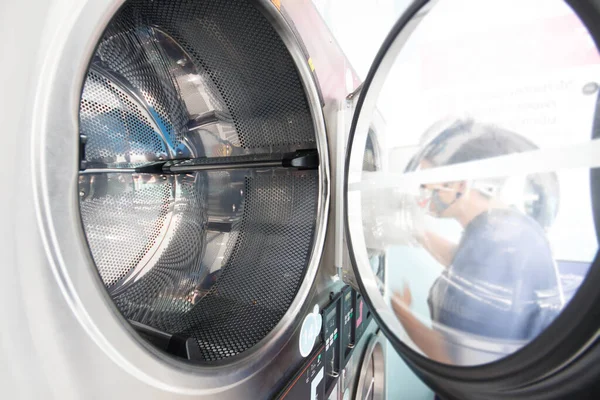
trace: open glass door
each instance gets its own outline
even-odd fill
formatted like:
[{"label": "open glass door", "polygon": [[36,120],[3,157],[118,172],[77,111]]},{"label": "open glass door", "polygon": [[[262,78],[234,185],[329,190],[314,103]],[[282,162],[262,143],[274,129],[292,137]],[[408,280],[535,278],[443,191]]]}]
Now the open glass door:
[{"label": "open glass door", "polygon": [[[561,381],[595,357],[592,343],[598,328],[598,318],[592,318],[599,292],[593,283],[598,275],[598,202],[600,154],[598,104],[600,57],[597,47],[598,8],[591,2],[553,0],[541,3],[528,0],[443,0],[415,2],[395,25],[378,54],[361,91],[351,128],[346,163],[345,195],[346,231],[356,281],[387,337],[411,367],[445,399],[524,398],[543,392],[547,398],[566,398]],[[372,151],[370,127],[375,114],[386,120],[384,166],[376,171],[363,168]],[[386,252],[388,296],[386,298],[370,261],[374,249]],[[544,385],[556,385],[552,395]]]}]

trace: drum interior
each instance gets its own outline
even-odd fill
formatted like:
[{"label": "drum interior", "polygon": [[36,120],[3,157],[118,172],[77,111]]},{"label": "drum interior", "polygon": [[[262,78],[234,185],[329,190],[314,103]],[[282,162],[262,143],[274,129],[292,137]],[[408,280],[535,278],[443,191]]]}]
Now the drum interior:
[{"label": "drum interior", "polygon": [[[262,13],[249,1],[199,1],[135,0],[127,2],[111,21],[97,47],[84,82],[79,111],[81,150],[80,154],[79,197],[82,224],[96,268],[116,307],[141,335],[161,349],[196,362],[214,362],[239,354],[257,344],[276,326],[290,306],[303,279],[312,254],[319,197],[319,174],[317,168],[288,168],[282,160],[297,151],[315,149],[317,140],[309,104],[297,68],[283,41]],[[196,168],[174,172],[164,166],[187,166]]]}]

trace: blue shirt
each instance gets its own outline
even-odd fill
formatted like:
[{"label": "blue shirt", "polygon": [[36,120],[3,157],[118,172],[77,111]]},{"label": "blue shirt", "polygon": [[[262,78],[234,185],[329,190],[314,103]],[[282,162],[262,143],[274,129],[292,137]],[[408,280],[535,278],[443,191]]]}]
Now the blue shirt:
[{"label": "blue shirt", "polygon": [[538,335],[555,317],[560,311],[563,301],[558,275],[549,244],[542,228],[532,219],[514,209],[496,209],[479,215],[466,227],[451,264],[432,286],[428,299],[432,320],[440,324],[472,334],[502,339],[529,340]]}]

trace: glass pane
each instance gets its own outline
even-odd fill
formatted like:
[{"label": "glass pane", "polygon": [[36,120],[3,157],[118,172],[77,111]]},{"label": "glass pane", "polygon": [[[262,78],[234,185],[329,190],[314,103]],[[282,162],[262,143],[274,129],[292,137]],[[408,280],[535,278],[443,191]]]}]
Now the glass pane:
[{"label": "glass pane", "polygon": [[[380,45],[395,22],[412,0],[312,0],[313,5],[327,26],[331,34],[343,52],[347,60],[361,82],[366,76]],[[354,89],[349,87],[350,91]]]},{"label": "glass pane", "polygon": [[[438,361],[456,365],[475,365],[494,361],[518,350],[539,335],[559,314],[580,286],[599,248],[593,220],[590,172],[600,165],[600,143],[591,136],[597,106],[600,58],[590,35],[573,11],[563,1],[546,1],[542,9],[536,0],[441,0],[415,17],[412,31],[380,86],[374,107],[362,110],[369,120],[386,120],[385,128],[379,127],[375,141],[367,120],[357,125],[350,162],[348,204],[350,235],[360,274],[379,313],[406,343],[419,352]],[[376,289],[378,280],[370,262],[374,254],[386,256],[387,284],[392,295],[384,300]],[[378,168],[372,168],[373,142],[378,143]]]}]

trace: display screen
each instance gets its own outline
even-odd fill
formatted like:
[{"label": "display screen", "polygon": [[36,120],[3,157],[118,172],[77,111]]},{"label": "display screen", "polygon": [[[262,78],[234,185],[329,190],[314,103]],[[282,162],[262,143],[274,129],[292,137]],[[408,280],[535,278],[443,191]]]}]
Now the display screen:
[{"label": "display screen", "polygon": [[328,395],[335,384],[340,371],[340,338],[339,340],[341,305],[341,295],[337,295],[332,301],[328,307],[324,309],[323,314],[324,318],[323,325],[323,339],[325,346],[325,380],[326,392]]},{"label": "display screen", "polygon": [[341,345],[342,349],[343,365],[345,365],[353,350],[355,342],[354,334],[355,334],[353,291],[350,286],[346,286],[342,292],[342,314]]}]

